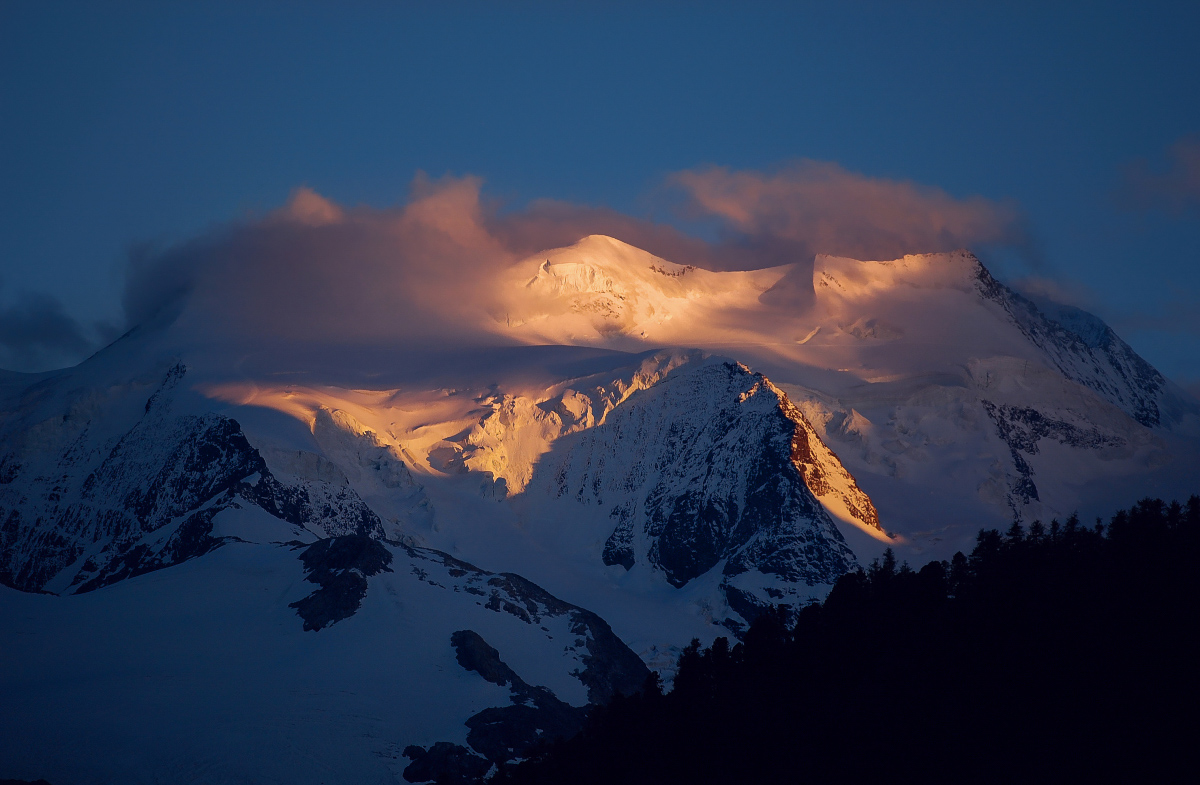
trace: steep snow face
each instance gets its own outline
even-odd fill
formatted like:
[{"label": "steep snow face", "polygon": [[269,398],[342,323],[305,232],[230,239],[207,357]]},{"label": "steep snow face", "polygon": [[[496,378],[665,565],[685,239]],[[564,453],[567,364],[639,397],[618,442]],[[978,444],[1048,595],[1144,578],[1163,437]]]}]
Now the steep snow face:
[{"label": "steep snow face", "polygon": [[832,334],[834,320],[842,333],[867,344],[889,342],[891,352],[910,362],[918,359],[911,344],[935,346],[942,364],[970,362],[992,356],[1022,357],[1056,370],[1067,378],[1090,389],[1146,427],[1157,427],[1169,410],[1178,414],[1178,405],[1167,390],[1167,381],[1097,318],[1078,309],[1052,305],[1045,314],[1035,304],[998,282],[972,253],[963,252],[912,256],[889,262],[867,262],[818,256],[814,273],[819,316],[824,318],[823,328]]},{"label": "steep snow face", "polygon": [[[1182,481],[1165,471],[1175,464],[1185,485],[1188,469],[1177,456],[1187,454],[1187,444],[1166,441],[1093,393],[1046,368],[1013,359],[975,364],[956,378],[948,375],[865,384],[846,388],[837,397],[785,384],[789,394],[874,500],[890,530],[901,532],[900,550],[921,558],[949,556],[957,550],[968,550],[978,528],[1070,515],[1073,511],[1101,514],[1139,493],[1178,494],[1169,483]],[[997,383],[998,379],[1021,382],[1028,387]]]},{"label": "steep snow face", "polygon": [[806,345],[821,362],[846,362],[865,383],[791,391],[896,526],[920,552],[944,556],[967,544],[968,531],[956,531],[953,521],[911,514],[932,493],[946,512],[971,519],[974,526],[1067,515],[1076,510],[1103,512],[1126,496],[1183,493],[1194,480],[1196,408],[1095,317],[1072,308],[1040,309],[996,281],[973,254],[959,252],[874,262],[818,257],[814,279],[818,299],[812,318],[821,322],[817,336]]},{"label": "steep snow face", "polygon": [[678,369],[700,359],[698,355],[678,352],[665,352],[649,357],[639,364],[622,369],[619,375],[610,374],[569,380],[545,388],[511,392],[499,391],[482,399],[491,408],[455,447],[464,469],[491,474],[503,483],[508,494],[522,493],[530,483],[537,465],[553,443],[564,436],[593,428],[604,423],[611,414],[637,392],[653,387]]},{"label": "steep snow face", "polygon": [[1032,344],[1042,350],[1051,365],[1068,378],[1094,391],[1146,427],[1154,427],[1178,419],[1182,407],[1176,396],[1169,393],[1166,379],[1134,351],[1099,319],[1078,309],[1059,306],[1054,308],[1051,316],[1044,315],[1032,302],[1000,284],[980,265],[977,275],[978,289],[983,295],[1003,308]]}]

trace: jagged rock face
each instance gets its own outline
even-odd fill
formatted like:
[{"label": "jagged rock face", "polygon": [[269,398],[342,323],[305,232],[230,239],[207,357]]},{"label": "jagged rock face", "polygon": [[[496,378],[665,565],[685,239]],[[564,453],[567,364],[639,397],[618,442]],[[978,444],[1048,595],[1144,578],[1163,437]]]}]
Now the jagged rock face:
[{"label": "jagged rock face", "polygon": [[[532,496],[602,508],[601,519],[610,521],[606,547],[592,557],[601,578],[605,564],[646,565],[676,588],[716,569],[717,582],[700,605],[715,607],[719,622],[734,579],[750,573],[802,588],[831,583],[856,562],[825,507],[863,527],[879,528],[873,505],[800,413],[773,384],[738,364],[692,352],[658,352],[613,372],[550,384],[544,391],[515,394],[496,389],[465,399],[476,424],[463,429],[461,418],[435,428],[451,434],[425,448],[430,468],[450,476],[477,473],[508,515],[553,518],[559,508],[525,504]],[[43,466],[53,460],[64,466],[65,501],[54,507],[38,477],[15,453],[5,458],[13,479],[0,492],[6,515],[10,585],[59,593],[89,591],[207,553],[231,540],[224,511],[255,509],[300,528],[279,533],[274,541],[354,535],[438,543],[439,526],[453,534],[459,521],[445,518],[407,538],[399,516],[382,520],[373,507],[380,502],[392,516],[411,508],[433,514],[405,463],[417,453],[388,422],[408,404],[399,393],[380,397],[395,409],[372,410],[314,394],[309,453],[275,438],[260,452],[236,419],[205,410],[206,402],[174,403],[186,370],[179,364],[142,392],[141,403],[103,440],[88,433],[114,404],[92,406],[57,452],[39,449]],[[345,569],[298,604],[310,629],[319,630],[355,611],[364,589],[361,571]],[[572,496],[550,491],[546,481],[569,456],[583,456]],[[743,608],[801,600],[788,591],[774,596],[751,584]],[[590,671],[598,696],[616,689],[609,676]],[[449,416],[462,418],[453,397]],[[285,390],[279,399],[294,403],[296,396]]]},{"label": "jagged rock face", "polygon": [[[827,494],[835,491],[829,477],[850,478],[828,449],[814,450],[812,442],[821,443],[799,411],[766,379],[733,362],[710,360],[684,366],[615,408],[603,424],[563,439],[554,454],[539,466],[533,485],[541,493],[607,509],[614,525],[603,551],[604,562],[629,567],[641,560],[661,569],[670,583],[680,587],[722,563],[725,576],[753,570],[804,584],[830,583],[855,564],[853,555],[808,482]],[[850,479],[853,501],[877,527],[874,509]]]},{"label": "jagged rock face", "polygon": [[442,741],[435,743],[427,750],[416,745],[410,745],[404,749],[403,754],[413,762],[402,771],[405,779],[411,782],[436,782],[448,785],[473,785],[481,781],[492,765],[490,761],[474,753],[464,746]]},{"label": "jagged rock face", "polygon": [[260,507],[280,519],[328,535],[360,532],[381,536],[379,518],[348,488],[320,481],[286,485],[275,478],[234,419],[211,413],[199,415],[173,412],[170,402],[187,369],[178,363],[170,368],[127,429],[105,435],[103,428],[127,400],[97,402],[83,395],[61,418],[70,428],[49,441],[39,435],[54,422],[9,423],[3,462],[8,469],[0,489],[1,582],[25,590],[42,590],[53,581],[59,591],[87,591],[200,555],[221,544],[212,534],[212,517],[238,499]]},{"label": "jagged rock face", "polygon": [[[330,449],[331,439],[322,439],[325,452],[350,474],[367,448],[381,455],[400,455],[443,476],[477,475],[483,498],[512,502],[502,514],[514,514],[521,523],[555,521],[545,538],[554,539],[573,513],[556,502],[602,508],[609,521],[608,543],[595,561],[632,567],[637,560],[635,538],[651,538],[639,557],[678,588],[722,563],[729,575],[754,570],[808,586],[830,582],[854,562],[827,512],[860,528],[882,534],[874,505],[785,394],[766,379],[733,362],[705,356],[701,351],[658,351],[612,370],[567,380],[455,391],[442,397],[405,389],[376,394],[381,405],[355,414],[371,420],[341,430],[344,443],[359,434],[357,443]],[[343,410],[362,405],[357,392],[289,388],[258,397],[282,408],[304,399],[314,409],[314,433],[335,414],[350,422]],[[452,535],[462,523],[447,515],[424,541],[461,547]],[[445,422],[427,416],[408,433],[395,426],[422,408],[438,412]],[[590,487],[565,493],[563,481]]]}]

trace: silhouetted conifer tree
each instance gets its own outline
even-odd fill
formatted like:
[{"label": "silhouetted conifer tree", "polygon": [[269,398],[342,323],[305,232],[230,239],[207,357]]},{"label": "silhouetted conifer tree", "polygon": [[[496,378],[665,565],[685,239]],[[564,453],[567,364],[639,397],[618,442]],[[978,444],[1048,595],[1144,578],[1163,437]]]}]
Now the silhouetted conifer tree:
[{"label": "silhouetted conifer tree", "polygon": [[1200,590],[1195,554],[1200,552],[1200,496],[1181,504],[1146,499],[1112,517],[1110,524],[1087,529],[1074,514],[1064,522],[979,532],[973,552],[915,570],[897,564],[891,549],[866,569],[841,576],[825,602],[798,610],[775,609],[760,615],[737,646],[720,637],[706,650],[695,640],[681,652],[672,692],[650,679],[640,694],[593,711],[584,732],[496,775],[497,783],[598,785],[903,781],[937,782],[1098,781],[1158,781],[1190,767],[1191,717],[1199,696],[1193,674],[1200,650],[1195,631]]}]

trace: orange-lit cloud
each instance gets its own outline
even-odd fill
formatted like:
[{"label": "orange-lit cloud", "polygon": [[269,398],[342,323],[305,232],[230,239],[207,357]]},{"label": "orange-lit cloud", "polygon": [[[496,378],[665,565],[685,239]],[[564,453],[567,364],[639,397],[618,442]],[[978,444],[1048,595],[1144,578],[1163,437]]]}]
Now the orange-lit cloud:
[{"label": "orange-lit cloud", "polygon": [[124,304],[130,323],[142,323],[164,308],[172,308],[204,330],[305,341],[391,343],[403,340],[452,340],[474,334],[486,308],[490,275],[513,261],[513,256],[486,226],[479,198],[480,181],[473,178],[433,180],[418,176],[408,203],[396,209],[341,208],[308,189],[299,189],[285,207],[260,220],[240,224],[158,254],[140,253],[130,263]]},{"label": "orange-lit cloud", "polygon": [[762,301],[793,307],[811,290],[811,263],[814,252],[884,259],[908,253],[1023,240],[1016,210],[979,198],[957,200],[936,189],[854,175],[834,165],[805,162],[771,175],[714,168],[680,173],[671,182],[684,189],[695,214],[718,217],[724,224],[724,238],[714,243],[686,235],[676,228],[612,210],[539,200],[520,210],[505,211],[481,198],[482,181],[476,177],[415,178],[405,205],[386,209],[340,206],[308,188],[298,188],[286,206],[262,218],[241,222],[164,251],[135,253],[129,264],[124,304],[130,327],[162,314],[203,332],[308,343],[434,346],[509,340],[496,337],[497,282],[512,264],[542,250],[569,245],[589,234],[608,234],[671,261],[712,269],[749,269],[799,263]]},{"label": "orange-lit cloud", "polygon": [[341,208],[329,200],[323,197],[308,187],[304,186],[295,190],[286,206],[275,214],[278,219],[289,220],[314,226],[319,226],[334,223],[343,219],[344,214]]},{"label": "orange-lit cloud", "polygon": [[1015,206],[975,196],[959,200],[939,189],[908,182],[868,177],[847,171],[835,163],[803,160],[771,174],[714,167],[676,173],[671,180],[685,192],[691,213],[716,216],[739,243],[761,246],[767,254],[793,256],[787,261],[800,261],[820,253],[863,259],[888,260],[907,254],[945,251],[991,245],[1024,245],[1027,241],[1022,216]]},{"label": "orange-lit cloud", "polygon": [[472,177],[432,179],[418,174],[405,205],[390,209],[342,208],[308,188],[297,189],[286,206],[259,220],[244,222],[159,253],[140,251],[130,261],[123,304],[131,327],[163,312],[192,321],[201,330],[304,341],[391,344],[401,340],[435,344],[495,339],[496,280],[511,264],[541,250],[572,244],[587,234],[608,233],[668,258],[686,258],[702,265],[720,251],[671,227],[604,210],[541,200],[520,211],[504,213],[481,197],[482,180]]}]

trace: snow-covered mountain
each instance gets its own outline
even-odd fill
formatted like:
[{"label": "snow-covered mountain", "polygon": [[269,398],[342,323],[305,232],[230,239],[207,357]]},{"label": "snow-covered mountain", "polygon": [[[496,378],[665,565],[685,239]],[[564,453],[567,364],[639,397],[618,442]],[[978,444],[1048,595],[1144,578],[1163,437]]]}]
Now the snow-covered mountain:
[{"label": "snow-covered mountain", "polygon": [[[724,274],[663,260],[611,238],[594,236],[513,264],[479,286],[493,289],[475,345],[427,349],[400,337],[383,348],[304,345],[197,330],[186,305],[137,328],[76,368],[44,374],[0,373],[0,568],[4,689],[16,702],[1,733],[29,777],[66,733],[84,734],[77,747],[92,768],[59,768],[61,781],[102,779],[224,781],[268,768],[287,781],[423,781],[451,771],[469,774],[520,755],[534,736],[576,728],[585,706],[638,687],[650,667],[669,677],[673,656],[689,639],[741,633],[766,606],[804,603],[889,546],[914,563],[967,549],[980,526],[1108,510],[1139,495],[1192,493],[1199,478],[1200,406],[1162,377],[1098,319],[1075,309],[1032,302],[1001,284],[968,252],[878,262],[818,257],[811,275],[800,265]],[[170,699],[193,703],[212,725],[250,699],[258,707],[226,730],[207,730],[168,754],[169,740],[193,731],[165,718]],[[71,698],[58,673],[85,673],[73,727],[56,729],[56,706]],[[148,721],[110,768],[98,762],[132,716]],[[271,738],[300,751],[295,767],[266,761]],[[204,747],[218,738],[239,752],[206,770]]]},{"label": "snow-covered mountain", "polygon": [[[946,558],[969,545],[979,526],[1058,516],[1100,514],[1139,494],[1187,494],[1196,483],[1200,417],[1196,402],[1145,362],[1101,320],[1078,309],[1044,302],[1036,304],[996,280],[969,252],[907,256],[894,261],[862,261],[824,256],[815,259],[810,293],[797,286],[803,267],[778,267],[746,273],[704,273],[668,263],[610,238],[590,237],[567,249],[539,254],[518,265],[502,329],[522,338],[628,349],[661,343],[685,344],[732,356],[770,378],[805,415],[874,503],[884,528],[900,537],[889,544],[916,558]],[[546,306],[547,281],[559,281],[558,290],[571,293],[556,312]],[[863,557],[879,549],[866,539],[855,546]]]},{"label": "snow-covered mountain", "polygon": [[[22,589],[80,593],[197,556],[221,544],[214,536],[214,517],[238,501],[256,506],[290,525],[294,537],[304,532],[323,537],[354,533],[383,536],[379,518],[350,488],[337,466],[312,453],[281,465],[302,470],[299,475],[274,475],[247,441],[236,421],[210,412],[175,411],[175,390],[186,377],[186,367],[177,362],[168,368],[157,386],[146,379],[123,380],[106,388],[69,389],[66,379],[44,382],[33,394],[33,404],[5,423],[4,482],[0,487],[4,583]],[[401,463],[396,469],[400,487],[416,487]]]},{"label": "snow-covered mountain", "polygon": [[[740,629],[769,601],[827,586],[856,563],[834,519],[884,538],[872,503],[783,392],[742,365],[698,352],[664,351],[643,356],[611,355],[607,370],[559,382],[528,366],[521,384],[496,383],[482,389],[378,391],[197,381],[181,361],[172,361],[155,384],[150,373],[138,376],[98,355],[81,374],[67,373],[38,382],[39,396],[23,390],[6,425],[5,482],[0,488],[6,583],[27,590],[81,593],[203,554],[240,534],[221,525],[220,513],[232,505],[252,506],[286,523],[294,537],[357,534],[413,544],[428,544],[552,580],[563,564],[579,561],[574,590],[589,596],[577,583],[610,584],[612,564],[636,574],[650,596],[713,574],[716,582],[699,602],[712,608],[713,620]],[[263,411],[290,415],[263,423]],[[730,591],[740,599],[723,612]]]},{"label": "snow-covered mountain", "polygon": [[[111,673],[88,681],[87,705],[108,706],[116,691],[126,696],[121,722],[92,730],[70,765],[45,770],[66,779],[138,778],[140,774],[101,763],[127,723],[159,718],[143,732],[156,741],[189,731],[156,713],[154,697],[123,681],[155,667],[146,638],[235,641],[228,664],[192,673],[194,655],[180,658],[190,702],[209,712],[232,711],[243,697],[221,689],[209,695],[198,680],[221,677],[286,708],[284,676],[320,680],[328,656],[365,660],[347,690],[367,691],[367,677],[440,684],[478,675],[468,688],[447,686],[434,721],[414,723],[432,694],[403,690],[346,754],[354,779],[381,772],[422,780],[452,771],[485,772],[492,764],[518,757],[536,738],[577,728],[587,705],[639,688],[651,665],[663,669],[687,639],[740,631],[772,601],[804,601],[856,564],[835,519],[881,534],[872,505],[785,394],[742,365],[698,352],[576,353],[566,380],[538,348],[512,355],[504,378],[484,387],[365,390],[340,386],[230,382],[203,352],[194,367],[165,350],[175,344],[168,333],[133,334],[78,368],[27,380],[12,376],[5,394],[0,511],[4,582],[14,588],[65,596],[1,595],[22,629],[45,629],[68,655],[42,662],[29,649],[47,643],[4,629],[9,679],[22,725],[4,736],[22,743],[13,760],[35,762],[53,758],[56,716],[43,701],[70,656],[87,656],[87,673]],[[295,782],[317,775],[272,763],[239,742],[236,758],[193,781],[216,781],[264,766]],[[199,749],[188,746],[174,762],[130,753],[156,777],[196,764]],[[152,612],[140,623],[128,615],[153,599],[184,614],[188,625]],[[288,744],[310,744],[320,722],[287,730]],[[257,593],[253,613],[230,612],[239,592]],[[281,656],[300,659],[281,674],[261,675]],[[118,632],[97,632],[92,619],[107,619]],[[298,643],[299,633],[335,643]],[[599,607],[615,626],[580,605]],[[227,586],[230,569],[248,571]],[[97,722],[85,709],[73,721]]]}]

